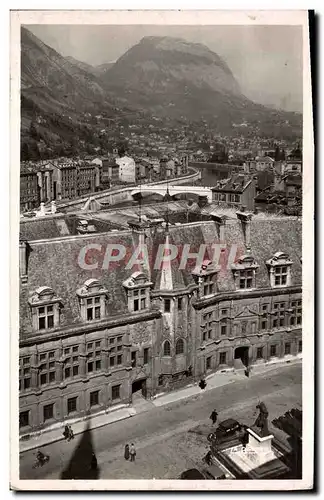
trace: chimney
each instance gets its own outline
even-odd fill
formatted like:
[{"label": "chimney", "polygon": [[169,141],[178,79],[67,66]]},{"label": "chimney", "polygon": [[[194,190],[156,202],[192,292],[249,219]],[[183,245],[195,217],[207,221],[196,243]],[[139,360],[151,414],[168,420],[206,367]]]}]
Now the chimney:
[{"label": "chimney", "polygon": [[226,219],[224,216],[220,216],[215,214],[211,214],[211,217],[213,221],[217,224],[218,228],[218,233],[220,242],[225,242],[225,229]]},{"label": "chimney", "polygon": [[20,240],[19,243],[19,267],[21,282],[26,284],[28,279],[27,268],[28,261],[27,256],[28,248],[28,244],[26,240]]},{"label": "chimney", "polygon": [[245,242],[246,250],[249,252],[251,248],[251,225],[252,213],[245,212],[245,207],[244,210],[239,212],[236,212],[237,218],[241,221]]},{"label": "chimney", "polygon": [[57,202],[53,201],[51,203],[51,213],[54,214],[55,214],[57,210],[56,203]]}]

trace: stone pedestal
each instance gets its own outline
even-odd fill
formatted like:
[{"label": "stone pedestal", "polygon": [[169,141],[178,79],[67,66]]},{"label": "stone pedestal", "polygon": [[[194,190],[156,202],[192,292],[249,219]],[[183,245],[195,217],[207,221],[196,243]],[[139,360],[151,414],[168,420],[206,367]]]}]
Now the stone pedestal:
[{"label": "stone pedestal", "polygon": [[274,436],[270,434],[270,435],[263,437],[259,436],[256,432],[249,428],[248,427],[247,431],[249,435],[249,439],[247,447],[249,450],[255,452],[258,458],[259,465],[267,462],[270,460],[275,458],[274,454],[272,450],[272,440]]}]

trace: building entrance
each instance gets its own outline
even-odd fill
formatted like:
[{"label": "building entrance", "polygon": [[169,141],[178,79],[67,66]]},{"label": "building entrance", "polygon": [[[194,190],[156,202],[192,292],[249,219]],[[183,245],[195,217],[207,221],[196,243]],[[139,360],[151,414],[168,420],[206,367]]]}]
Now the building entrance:
[{"label": "building entrance", "polygon": [[234,358],[236,359],[240,359],[245,367],[247,367],[249,364],[249,347],[247,346],[242,346],[235,349]]},{"label": "building entrance", "polygon": [[145,399],[147,395],[146,383],[146,379],[141,379],[134,381],[132,384],[132,394],[142,395]]}]

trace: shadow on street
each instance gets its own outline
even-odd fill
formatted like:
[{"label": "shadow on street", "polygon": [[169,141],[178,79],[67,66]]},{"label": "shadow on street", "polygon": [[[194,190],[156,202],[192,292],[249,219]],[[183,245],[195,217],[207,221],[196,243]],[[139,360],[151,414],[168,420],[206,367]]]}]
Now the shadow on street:
[{"label": "shadow on street", "polygon": [[81,436],[68,465],[62,473],[60,478],[64,480],[78,479],[79,480],[99,479],[100,475],[100,470],[98,466],[94,469],[92,466],[91,468],[93,453],[95,453],[92,437],[92,432],[90,428],[90,422],[89,422],[85,431]]}]

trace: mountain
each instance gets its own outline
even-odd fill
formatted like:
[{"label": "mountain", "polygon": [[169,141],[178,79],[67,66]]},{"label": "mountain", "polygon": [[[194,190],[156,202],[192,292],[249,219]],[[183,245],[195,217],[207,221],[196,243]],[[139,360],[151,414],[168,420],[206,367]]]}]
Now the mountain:
[{"label": "mountain", "polygon": [[107,71],[108,70],[112,68],[112,66],[116,63],[112,62],[107,62],[109,63],[104,63],[97,66],[94,69],[96,73],[96,75],[101,75]]},{"label": "mountain", "polygon": [[96,69],[97,68],[87,63],[80,61],[76,59],[72,56],[65,56],[65,59],[73,65],[78,67],[80,69],[96,76],[97,74],[98,76],[101,72]]},{"label": "mountain", "polygon": [[287,113],[270,109],[255,103],[242,94],[239,85],[225,61],[203,44],[188,42],[180,38],[148,36],[144,38],[119,58],[115,64],[102,75],[101,80],[106,88],[124,103],[130,103],[134,106],[146,109],[158,115],[198,120],[204,119],[218,123],[223,132],[233,131],[233,126],[245,122],[268,133],[274,128],[278,134],[283,129],[297,128],[301,131],[301,117],[295,113]]},{"label": "mountain", "polygon": [[96,115],[102,115],[108,119],[116,117],[120,112],[108,95],[98,78],[92,73],[88,71],[86,65],[70,57],[65,58],[41,41],[26,28],[22,27],[21,32],[21,140],[25,155],[30,146],[35,150],[35,140],[40,145],[47,145],[54,144],[71,146],[81,140],[92,142],[92,132]]}]

